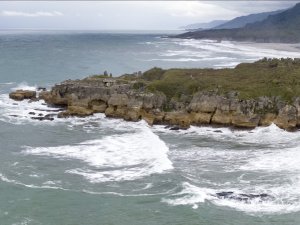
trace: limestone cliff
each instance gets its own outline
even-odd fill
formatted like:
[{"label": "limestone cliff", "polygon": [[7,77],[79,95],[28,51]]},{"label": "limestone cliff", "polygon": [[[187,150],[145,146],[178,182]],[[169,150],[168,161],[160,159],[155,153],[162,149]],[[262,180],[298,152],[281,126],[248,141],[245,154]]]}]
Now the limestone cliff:
[{"label": "limestone cliff", "polygon": [[158,92],[154,93],[133,89],[134,82],[129,83],[114,78],[109,85],[104,79],[85,79],[73,81],[69,80],[54,86],[50,92],[43,92],[39,95],[49,104],[63,106],[67,106],[67,110],[59,114],[60,117],[77,116],[87,116],[96,113],[105,113],[106,116],[120,118],[131,121],[136,121],[143,119],[150,124],[159,124],[176,125],[182,128],[186,128],[192,125],[204,125],[211,124],[225,126],[231,126],[243,128],[253,128],[259,126],[266,126],[274,123],[280,127],[287,130],[292,130],[300,125],[300,98],[295,98],[294,103],[288,104],[276,97],[261,97],[257,99],[243,100],[239,100],[236,93],[230,93],[226,95],[219,95],[214,92],[197,92],[190,98],[167,101],[165,94]]}]

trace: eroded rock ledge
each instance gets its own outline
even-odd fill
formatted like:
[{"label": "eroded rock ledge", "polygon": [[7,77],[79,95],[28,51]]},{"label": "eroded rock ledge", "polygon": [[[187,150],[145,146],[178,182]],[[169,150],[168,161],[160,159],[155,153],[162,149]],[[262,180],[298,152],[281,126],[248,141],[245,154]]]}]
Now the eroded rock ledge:
[{"label": "eroded rock ledge", "polygon": [[[51,91],[44,91],[40,93],[39,98],[44,100],[49,104],[57,106],[66,106],[68,110],[58,113],[59,117],[79,116],[80,117],[89,116],[95,113],[104,113],[108,117],[122,118],[129,121],[138,121],[142,119],[151,125],[156,124],[176,125],[182,128],[187,128],[191,125],[205,125],[209,124],[225,126],[232,126],[242,128],[254,128],[258,126],[267,126],[274,123],[281,128],[291,131],[300,125],[300,98],[295,98],[292,104],[288,104],[276,97],[261,97],[257,99],[247,100],[239,100],[236,93],[230,93],[226,95],[219,95],[213,92],[197,92],[191,98],[183,97],[177,100],[173,99],[169,102],[165,95],[160,92],[152,93],[135,89],[134,86],[135,82],[123,82],[117,79],[110,79],[110,83],[105,79],[94,79],[77,80],[75,81],[69,80],[61,83],[54,86]],[[12,92],[10,96],[15,96]]]}]

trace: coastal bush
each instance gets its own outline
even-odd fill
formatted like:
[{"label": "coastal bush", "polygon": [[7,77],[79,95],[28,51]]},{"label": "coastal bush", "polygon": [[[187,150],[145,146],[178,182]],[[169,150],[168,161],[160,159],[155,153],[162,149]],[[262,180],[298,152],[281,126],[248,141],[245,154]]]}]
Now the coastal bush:
[{"label": "coastal bush", "polygon": [[165,72],[166,71],[162,69],[157,67],[155,67],[151,69],[147,71],[146,71],[142,74],[141,78],[146,80],[149,81],[158,80],[162,79],[162,77]]},{"label": "coastal bush", "polygon": [[99,75],[92,75],[91,78],[107,78],[110,77],[106,74],[102,74],[104,75],[101,74]]},{"label": "coastal bush", "polygon": [[133,84],[133,88],[136,90],[140,90],[144,89],[144,88],[146,85],[146,83],[142,81],[138,81]]},{"label": "coastal bush", "polygon": [[[161,91],[166,95],[168,100],[181,95],[192,95],[198,91],[213,91],[224,95],[233,91],[239,93],[238,97],[241,99],[253,99],[263,96],[277,96],[289,102],[295,96],[300,96],[300,59],[269,59],[265,58],[254,63],[242,63],[232,69],[171,69],[167,70],[162,73],[162,70],[152,70],[152,72],[148,74],[147,79],[151,78],[152,79],[147,86],[148,91]],[[152,78],[150,74],[156,74],[156,76],[152,75]],[[155,80],[153,77],[159,78]]]}]

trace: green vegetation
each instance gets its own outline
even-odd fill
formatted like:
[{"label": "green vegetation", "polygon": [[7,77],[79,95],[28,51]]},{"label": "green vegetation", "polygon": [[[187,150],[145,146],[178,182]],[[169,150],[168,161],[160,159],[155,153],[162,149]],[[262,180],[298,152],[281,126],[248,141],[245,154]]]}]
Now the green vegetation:
[{"label": "green vegetation", "polygon": [[[164,93],[169,101],[172,99],[179,99],[183,96],[191,96],[197,92],[213,92],[222,95],[226,95],[234,92],[238,92],[238,98],[243,99],[255,99],[262,96],[275,97],[280,97],[284,100],[288,101],[292,101],[293,97],[300,96],[300,59],[269,59],[265,58],[253,63],[242,63],[238,65],[233,69],[171,69],[165,70],[155,67],[143,73],[124,74],[116,80],[118,83],[127,84],[131,84],[133,89],[145,92],[160,92]],[[107,72],[106,74],[90,76],[90,78],[105,78],[110,77]]]},{"label": "green vegetation", "polygon": [[148,81],[158,80],[162,79],[163,76],[165,72],[166,71],[160,68],[155,67],[143,73],[141,78]]},{"label": "green vegetation", "polygon": [[[294,96],[300,96],[300,59],[269,59],[265,58],[254,63],[244,63],[240,64],[233,69],[174,69],[164,70],[157,68],[155,68],[145,72],[136,84],[136,88],[144,87],[149,91],[154,92],[159,91],[164,93],[170,101],[171,98],[179,98],[183,95],[191,95],[199,91],[211,91],[225,95],[233,91],[240,93],[238,96],[241,99],[254,99],[263,96],[279,96],[285,100],[291,101]],[[148,79],[143,82],[143,78]]]},{"label": "green vegetation", "polygon": [[111,78],[112,77],[112,73],[108,74],[108,73],[106,70],[102,73],[104,74],[101,74],[91,75],[90,78],[109,78],[110,77]]},{"label": "green vegetation", "polygon": [[95,75],[89,76],[92,78],[107,78],[110,76],[106,75],[101,75],[103,74],[99,75]]}]

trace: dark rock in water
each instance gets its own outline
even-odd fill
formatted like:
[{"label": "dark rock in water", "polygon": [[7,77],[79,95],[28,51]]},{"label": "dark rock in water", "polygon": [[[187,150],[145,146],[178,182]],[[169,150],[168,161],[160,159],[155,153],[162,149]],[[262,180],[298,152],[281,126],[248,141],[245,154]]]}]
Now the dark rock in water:
[{"label": "dark rock in water", "polygon": [[52,118],[57,115],[55,114],[48,114],[43,117],[48,118]]},{"label": "dark rock in water", "polygon": [[36,102],[40,100],[37,98],[32,98],[27,102],[29,103]]},{"label": "dark rock in water", "polygon": [[17,115],[10,115],[8,116],[15,117],[20,117]]},{"label": "dark rock in water", "polygon": [[212,132],[219,133],[224,133],[220,130],[216,130]]},{"label": "dark rock in water", "polygon": [[37,115],[39,116],[43,116],[43,114],[41,113],[39,114]]},{"label": "dark rock in water", "polygon": [[226,192],[222,192],[216,193],[216,195],[218,198],[225,199],[229,199],[238,201],[242,201],[247,203],[254,199],[258,199],[260,201],[268,200],[269,199],[273,199],[273,196],[269,195],[265,193],[261,194],[236,194],[233,192],[230,191]]},{"label": "dark rock in water", "polygon": [[34,110],[40,111],[43,112],[60,112],[65,110],[63,108],[53,109],[41,109],[35,108]]},{"label": "dark rock in water", "polygon": [[170,130],[180,130],[180,127],[176,126],[175,127],[171,127]]},{"label": "dark rock in water", "polygon": [[170,125],[166,126],[163,128],[175,131],[178,130],[185,130],[188,128],[184,127],[176,126],[175,126]]},{"label": "dark rock in water", "polygon": [[46,91],[46,88],[44,87],[39,87],[38,86],[37,91]]},{"label": "dark rock in water", "polygon": [[46,103],[42,103],[42,105],[48,105]]},{"label": "dark rock in water", "polygon": [[27,114],[31,115],[35,115],[35,113],[34,112],[30,112]]},{"label": "dark rock in water", "polygon": [[43,121],[46,120],[53,121],[54,119],[55,118],[47,117],[31,117],[31,119]]},{"label": "dark rock in water", "polygon": [[224,197],[225,198],[226,197],[234,194],[234,192],[220,192],[215,194],[219,197]]}]

